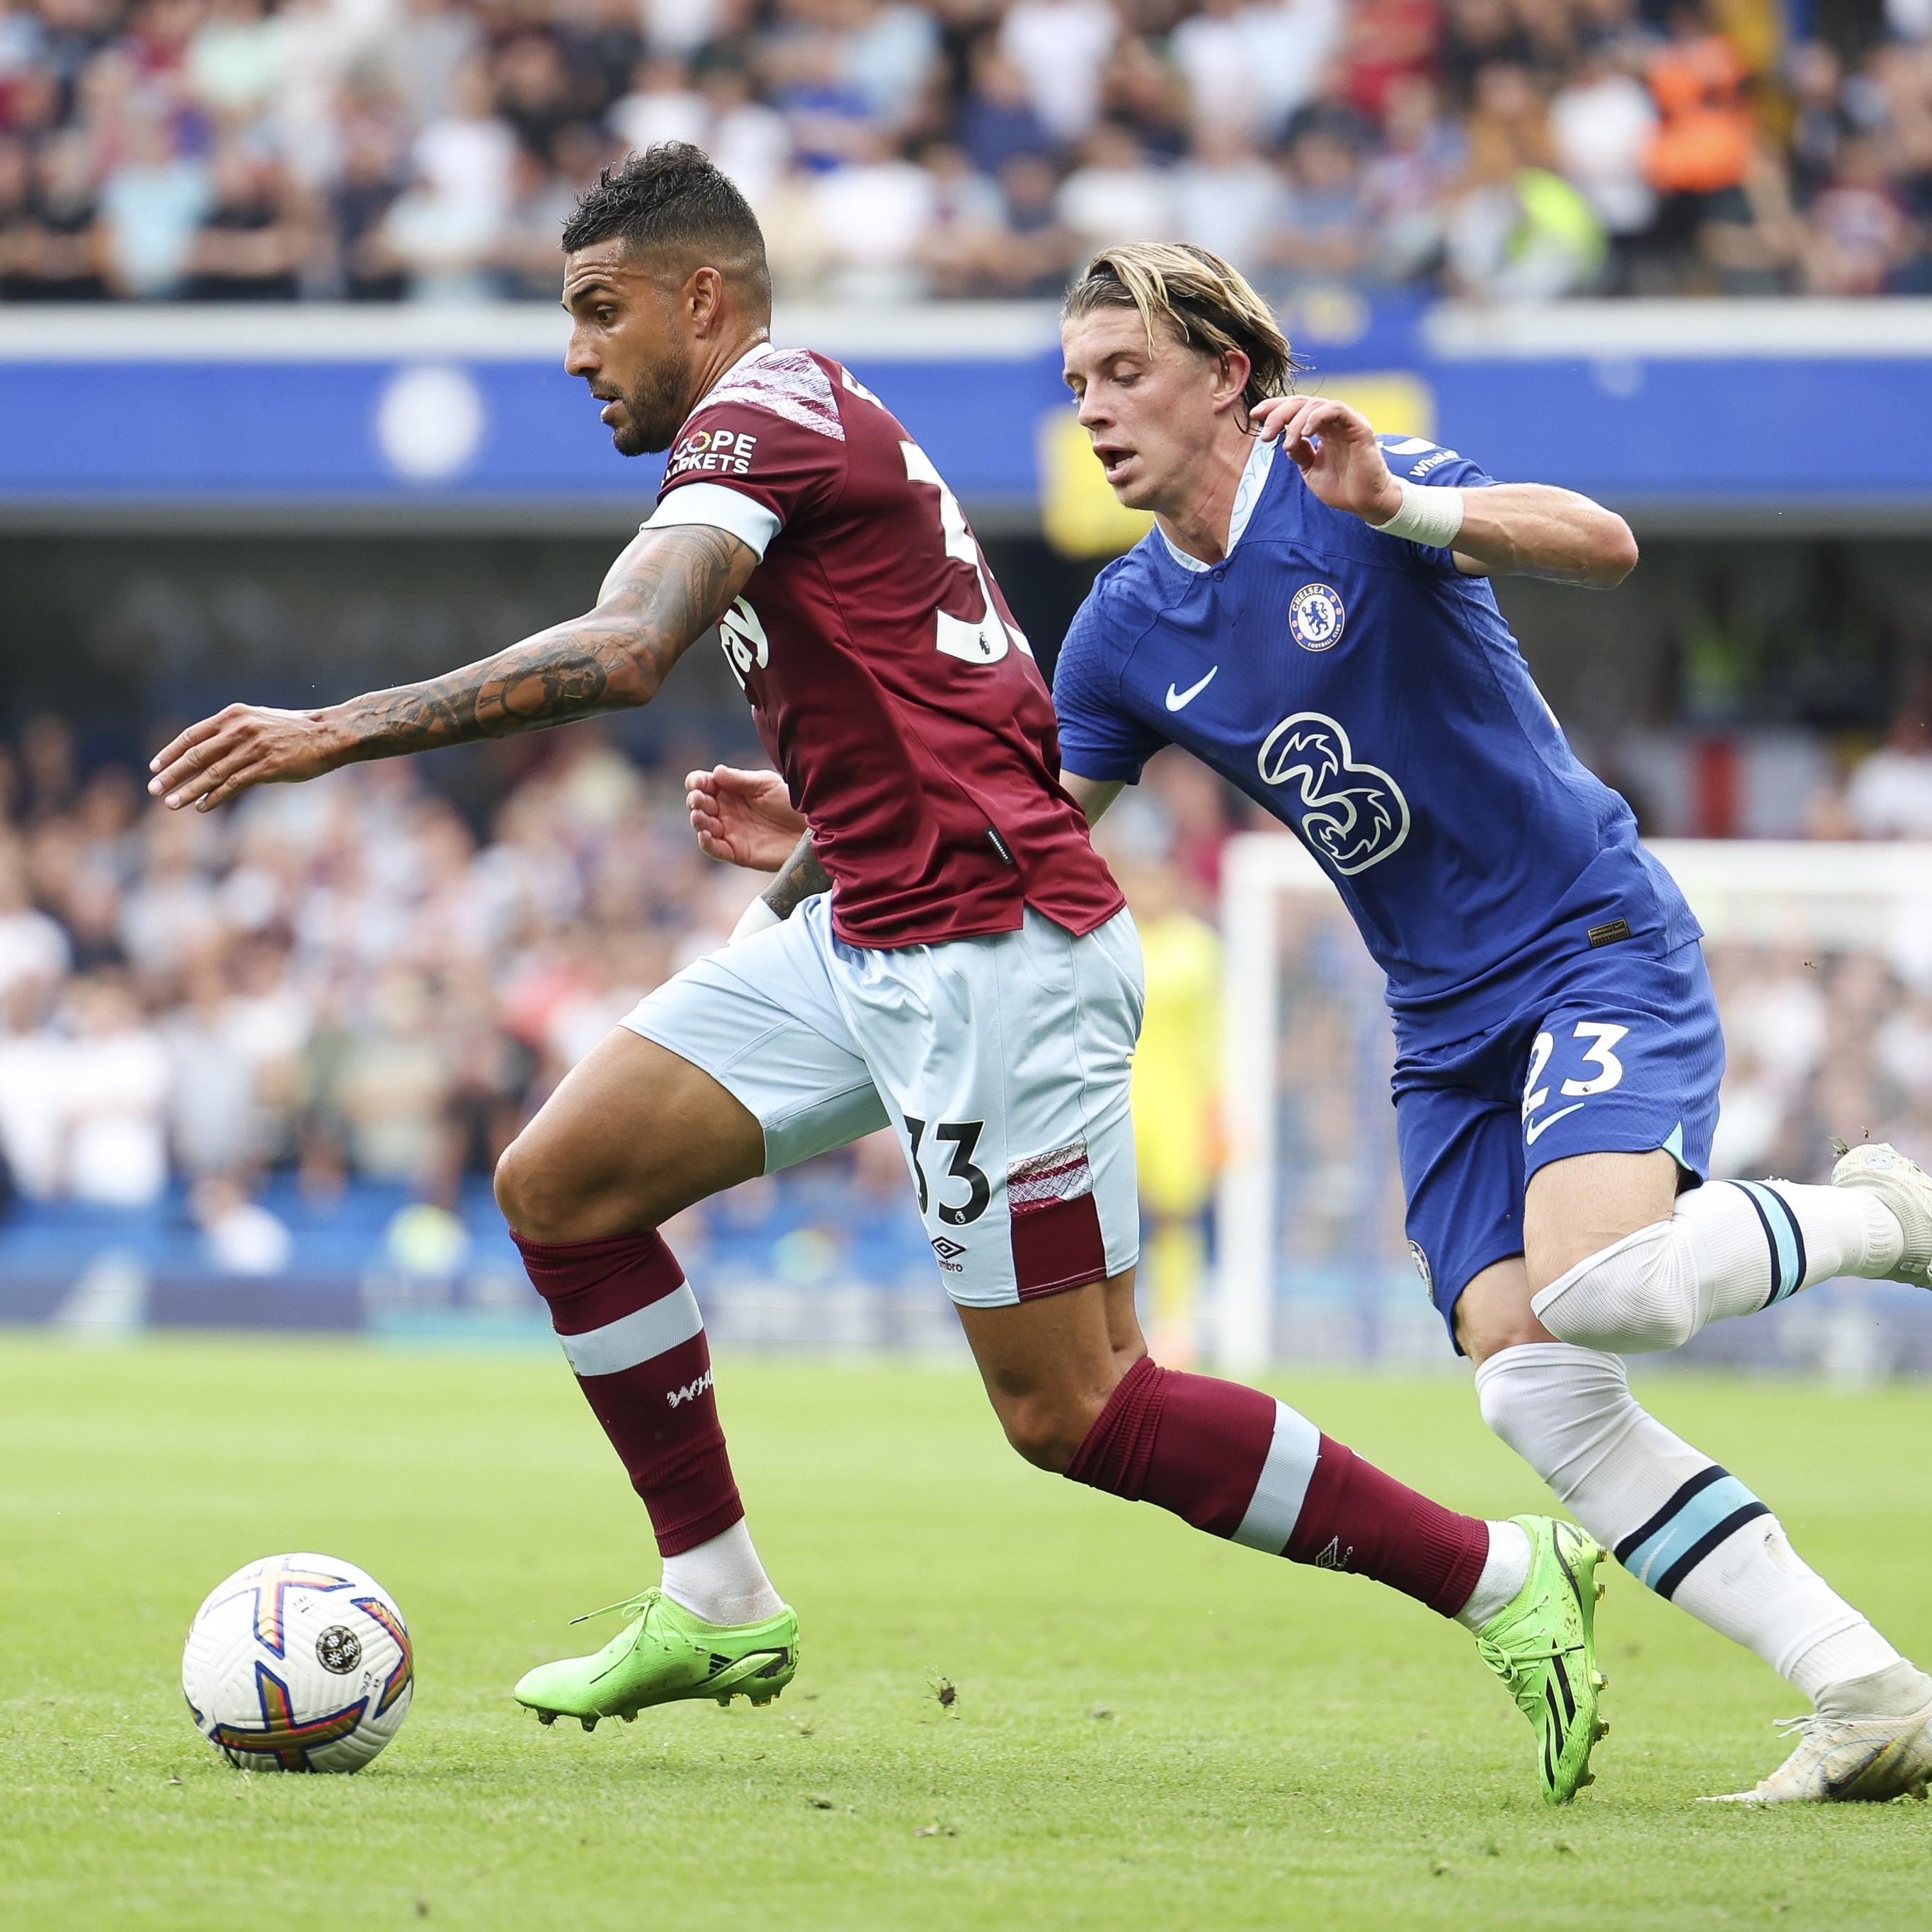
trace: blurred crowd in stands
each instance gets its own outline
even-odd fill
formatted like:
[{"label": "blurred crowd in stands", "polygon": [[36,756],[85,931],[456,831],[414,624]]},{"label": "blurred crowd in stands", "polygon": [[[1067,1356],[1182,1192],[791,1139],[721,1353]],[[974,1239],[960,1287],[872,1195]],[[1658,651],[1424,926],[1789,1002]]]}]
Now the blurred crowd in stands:
[{"label": "blurred crowd in stands", "polygon": [[[231,1221],[266,1172],[293,1174],[306,1195],[325,1199],[359,1177],[447,1204],[480,1175],[556,1081],[646,991],[724,938],[754,888],[750,875],[704,860],[688,832],[680,774],[642,768],[593,725],[554,734],[479,832],[407,761],[358,767],[307,787],[267,789],[218,814],[170,814],[152,806],[126,766],[80,770],[67,727],[44,717],[0,746],[0,1174],[16,1196],[140,1208],[182,1184],[206,1221]],[[1920,970],[1883,952],[1825,959],[1800,946],[1789,956],[1715,949],[1733,1060],[1721,1157],[1741,1167],[1815,1166],[1826,1120],[1932,1138],[1932,947]],[[1170,754],[1108,818],[1107,845],[1127,878],[1166,868],[1162,897],[1211,913],[1222,842],[1236,825],[1232,796],[1198,764]],[[1852,777],[1850,810],[1865,836],[1932,838],[1932,731],[1915,712]],[[898,1202],[906,1180],[897,1149],[884,1136],[860,1147],[845,1170],[862,1191]]]},{"label": "blurred crowd in stands", "polygon": [[1534,299],[1579,292],[1868,294],[1932,290],[1932,0],[1861,0],[1828,16],[1833,38],[1791,41],[1774,0],[0,0],[0,301],[550,298],[558,284],[557,232],[577,194],[624,151],[669,137],[698,141],[739,181],[764,218],[782,293],[848,299],[1054,296],[1088,251],[1120,238],[1187,237],[1224,252],[1280,299],[1326,283]]},{"label": "blurred crowd in stands", "polygon": [[[640,998],[689,959],[723,944],[758,881],[700,855],[686,820],[681,775],[643,770],[592,725],[544,740],[532,773],[509,789],[479,835],[410,761],[358,768],[307,787],[265,790],[220,814],[171,814],[153,806],[124,764],[81,770],[67,726],[42,717],[0,748],[0,1220],[5,1198],[146,1209],[180,1186],[196,1216],[247,1255],[279,1252],[247,1204],[271,1172],[294,1178],[304,1197],[326,1202],[356,1181],[392,1184],[424,1202],[453,1209],[558,1080]],[[1175,853],[1203,879],[1223,830],[1216,787],[1181,775],[1167,807],[1156,787],[1121,819],[1123,849]],[[908,1199],[904,1162],[890,1136],[876,1136],[838,1164],[850,1186],[898,1210]]]},{"label": "blurred crowd in stands", "polygon": [[136,1207],[157,1198],[172,1171],[190,1183],[245,1181],[272,1167],[295,1167],[309,1192],[328,1194],[352,1174],[451,1199],[464,1172],[485,1171],[537,1100],[644,992],[727,934],[752,884],[701,859],[683,822],[681,789],[651,782],[591,729],[560,736],[556,759],[509,795],[480,839],[408,764],[369,767],[309,787],[258,793],[236,812],[202,818],[154,808],[124,766],[79,772],[64,726],[40,719],[0,764],[0,1144],[16,1191]]}]

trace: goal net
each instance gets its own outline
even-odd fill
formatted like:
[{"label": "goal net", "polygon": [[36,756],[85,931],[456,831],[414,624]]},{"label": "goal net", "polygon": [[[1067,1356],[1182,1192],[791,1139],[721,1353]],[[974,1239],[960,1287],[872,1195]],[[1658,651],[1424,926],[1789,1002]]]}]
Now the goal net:
[{"label": "goal net", "polygon": [[[1447,1361],[1449,1352],[1408,1249],[1388,1084],[1395,1048],[1381,979],[1324,871],[1292,835],[1238,836],[1225,854],[1222,892],[1224,958],[1222,1102],[1227,1156],[1220,1186],[1209,1349],[1226,1366],[1250,1369],[1274,1361]],[[1922,1160],[1932,1147],[1932,845],[1718,842],[1655,842],[1650,848],[1676,877],[1702,926],[1730,1051],[1713,1172],[1819,1180],[1829,1172],[1829,1136],[1890,1139]],[[1840,1282],[1804,1294],[1762,1318],[1717,1324],[1692,1348],[1696,1358],[1813,1368],[1854,1382],[1905,1368],[1932,1370],[1932,1313],[1921,1290]]]}]

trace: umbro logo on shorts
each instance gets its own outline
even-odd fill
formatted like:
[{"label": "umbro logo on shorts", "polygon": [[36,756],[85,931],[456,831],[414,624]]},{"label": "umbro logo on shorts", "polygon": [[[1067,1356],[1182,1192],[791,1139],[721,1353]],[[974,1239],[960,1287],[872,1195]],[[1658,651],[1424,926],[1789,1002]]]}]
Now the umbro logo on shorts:
[{"label": "umbro logo on shorts", "polygon": [[959,1258],[967,1252],[964,1246],[944,1236],[932,1238],[930,1244],[942,1268],[951,1272],[964,1272]]}]

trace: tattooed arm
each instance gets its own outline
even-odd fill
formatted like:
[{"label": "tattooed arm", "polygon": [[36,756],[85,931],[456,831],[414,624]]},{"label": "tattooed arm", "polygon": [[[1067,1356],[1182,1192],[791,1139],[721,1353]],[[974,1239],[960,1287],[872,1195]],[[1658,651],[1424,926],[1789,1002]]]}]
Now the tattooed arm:
[{"label": "tattooed arm", "polygon": [[760,896],[780,920],[788,917],[806,899],[830,890],[832,882],[815,856],[809,832],[802,838],[771,884]]},{"label": "tattooed arm", "polygon": [[651,702],[680,655],[716,624],[757,566],[757,555],[734,536],[704,525],[640,531],[607,575],[596,608],[582,617],[552,627],[484,660],[423,683],[380,692],[310,712],[234,704],[183,732],[153,760],[148,790],[172,808],[210,809],[256,784],[304,781],[348,764],[540,729]]}]

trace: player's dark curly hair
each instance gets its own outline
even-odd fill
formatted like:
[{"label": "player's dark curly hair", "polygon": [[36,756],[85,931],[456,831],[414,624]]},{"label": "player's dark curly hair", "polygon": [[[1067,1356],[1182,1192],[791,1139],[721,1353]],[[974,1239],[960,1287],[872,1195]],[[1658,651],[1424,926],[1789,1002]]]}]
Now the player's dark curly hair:
[{"label": "player's dark curly hair", "polygon": [[1298,364],[1271,309],[1237,270],[1211,251],[1193,244],[1149,242],[1118,245],[1096,254],[1069,290],[1062,312],[1068,320],[1114,307],[1138,310],[1151,350],[1157,328],[1166,328],[1190,347],[1213,357],[1238,349],[1250,362],[1250,372],[1242,400],[1250,410],[1265,399],[1288,393]]},{"label": "player's dark curly hair", "polygon": [[620,168],[606,170],[582,196],[562,230],[562,246],[566,254],[620,236],[629,250],[680,281],[696,266],[712,266],[768,310],[771,288],[763,237],[757,219],[740,191],[699,148],[686,142],[659,142],[628,156]]}]

